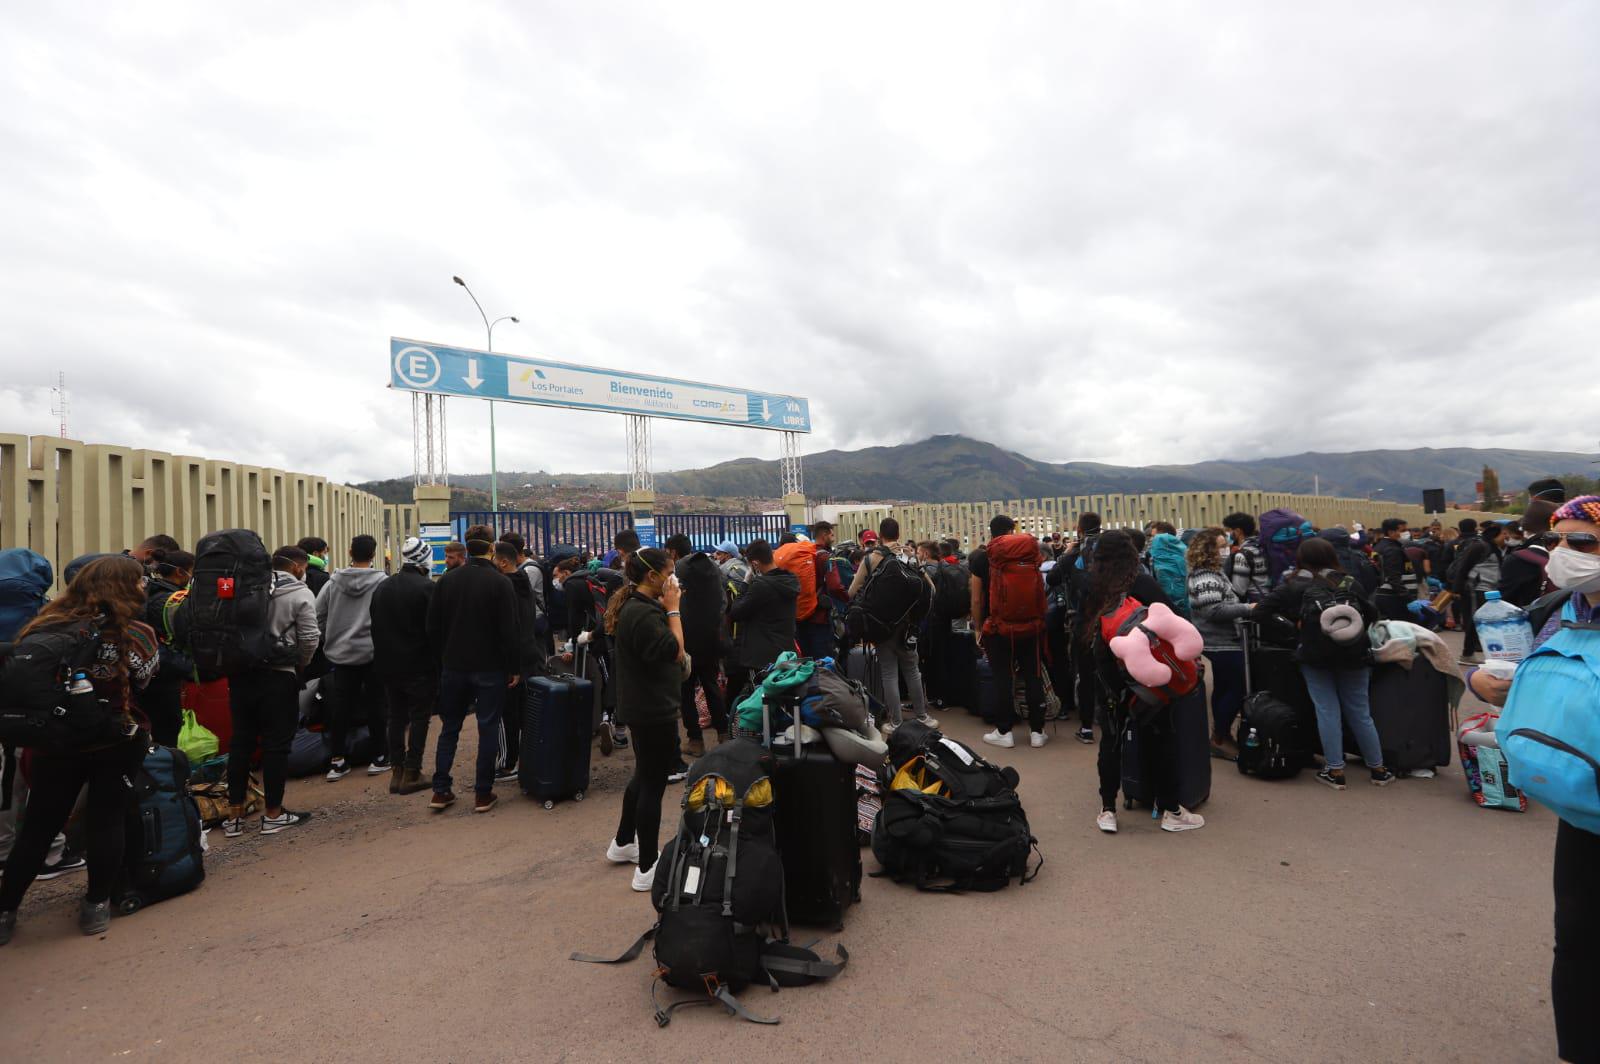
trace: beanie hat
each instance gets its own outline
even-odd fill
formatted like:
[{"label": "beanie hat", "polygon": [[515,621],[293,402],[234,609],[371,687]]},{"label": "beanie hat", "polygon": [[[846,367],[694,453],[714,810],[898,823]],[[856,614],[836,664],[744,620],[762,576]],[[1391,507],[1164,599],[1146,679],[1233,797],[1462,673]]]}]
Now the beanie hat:
[{"label": "beanie hat", "polygon": [[1564,520],[1577,520],[1600,524],[1600,495],[1585,495],[1569,500],[1556,510],[1552,517],[1552,523]]},{"label": "beanie hat", "polygon": [[431,565],[432,559],[432,547],[430,543],[418,537],[408,537],[404,542],[401,552],[404,564],[416,566],[427,570]]}]

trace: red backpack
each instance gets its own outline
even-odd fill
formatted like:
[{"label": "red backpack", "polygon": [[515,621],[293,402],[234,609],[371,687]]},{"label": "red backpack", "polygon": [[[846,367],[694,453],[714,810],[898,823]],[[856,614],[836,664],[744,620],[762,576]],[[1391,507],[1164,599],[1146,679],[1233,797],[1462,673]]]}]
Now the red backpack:
[{"label": "red backpack", "polygon": [[1149,611],[1145,605],[1131,596],[1125,596],[1116,608],[1100,616],[1100,640],[1108,646],[1112,639],[1139,630],[1150,640],[1152,656],[1172,669],[1172,680],[1160,687],[1147,687],[1127,677],[1127,688],[1136,701],[1152,709],[1164,706],[1192,692],[1202,681],[1203,674],[1199,661],[1185,661],[1180,659],[1171,643],[1161,637],[1143,624]]},{"label": "red backpack", "polygon": [[988,615],[984,623],[984,632],[1011,637],[1036,635],[1042,630],[1046,606],[1044,579],[1039,566],[1039,544],[1030,534],[1014,533],[993,538],[987,546],[990,579],[989,584]]}]

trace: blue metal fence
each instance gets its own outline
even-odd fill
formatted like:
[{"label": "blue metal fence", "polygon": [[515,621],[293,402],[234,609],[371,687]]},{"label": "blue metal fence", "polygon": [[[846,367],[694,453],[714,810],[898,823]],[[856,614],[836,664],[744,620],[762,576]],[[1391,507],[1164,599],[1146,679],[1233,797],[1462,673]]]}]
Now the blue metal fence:
[{"label": "blue metal fence", "polygon": [[[547,555],[554,546],[565,544],[577,545],[599,554],[609,549],[617,532],[633,526],[631,513],[620,511],[503,511],[497,514],[487,511],[455,511],[450,514],[456,539],[463,539],[467,528],[475,524],[489,524],[498,533],[517,532],[536,555]],[[775,544],[789,526],[785,515],[737,514],[655,514],[655,522],[659,541],[679,532],[687,534],[697,549],[708,550],[720,542],[730,539],[742,548],[758,537]]]}]

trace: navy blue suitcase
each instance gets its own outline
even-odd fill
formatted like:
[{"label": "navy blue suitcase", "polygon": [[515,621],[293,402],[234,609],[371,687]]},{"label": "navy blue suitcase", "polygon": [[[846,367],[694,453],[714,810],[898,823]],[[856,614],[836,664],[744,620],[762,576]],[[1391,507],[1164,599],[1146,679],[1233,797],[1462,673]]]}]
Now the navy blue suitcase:
[{"label": "navy blue suitcase", "polygon": [[129,805],[124,865],[112,887],[112,908],[118,915],[129,915],[147,905],[196,889],[205,878],[200,819],[194,800],[189,796],[190,765],[187,757],[178,749],[152,745],[132,781],[133,801]]},{"label": "navy blue suitcase", "polygon": [[532,677],[524,681],[523,724],[518,771],[519,788],[527,795],[551,809],[558,800],[582,800],[589,785],[594,691],[591,681],[563,674]]}]

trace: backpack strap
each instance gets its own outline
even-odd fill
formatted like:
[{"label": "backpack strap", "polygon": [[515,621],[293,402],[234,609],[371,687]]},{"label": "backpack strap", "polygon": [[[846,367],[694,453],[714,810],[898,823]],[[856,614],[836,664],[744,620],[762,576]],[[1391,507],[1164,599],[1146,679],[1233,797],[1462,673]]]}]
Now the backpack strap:
[{"label": "backpack strap", "polygon": [[[761,965],[771,976],[779,973],[795,977],[806,982],[820,981],[836,977],[846,966],[850,957],[842,944],[836,944],[837,961],[826,961],[808,949],[781,944],[785,946],[782,952],[769,952],[763,950]],[[769,942],[769,946],[780,945]]]},{"label": "backpack strap", "polygon": [[728,856],[725,865],[724,894],[721,914],[726,918],[732,919],[732,894],[737,864],[739,831],[744,803],[744,795],[736,796],[732,813]]},{"label": "backpack strap", "polygon": [[654,938],[659,925],[657,924],[647,930],[629,947],[620,955],[614,958],[607,958],[575,951],[569,958],[574,961],[605,964],[625,963],[633,960],[639,956],[645,944]]}]

